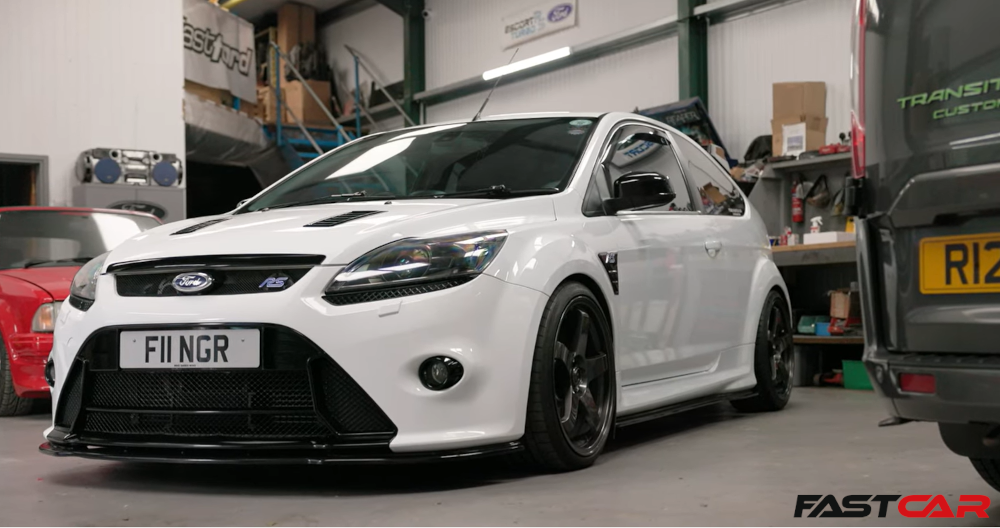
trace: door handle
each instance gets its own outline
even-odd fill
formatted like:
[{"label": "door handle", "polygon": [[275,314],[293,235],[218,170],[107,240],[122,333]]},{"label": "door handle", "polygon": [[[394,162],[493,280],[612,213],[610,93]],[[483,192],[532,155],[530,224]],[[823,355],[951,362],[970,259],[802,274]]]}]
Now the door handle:
[{"label": "door handle", "polygon": [[705,241],[705,248],[708,253],[710,257],[715,257],[722,248],[722,244],[721,241],[714,239],[710,239]]}]

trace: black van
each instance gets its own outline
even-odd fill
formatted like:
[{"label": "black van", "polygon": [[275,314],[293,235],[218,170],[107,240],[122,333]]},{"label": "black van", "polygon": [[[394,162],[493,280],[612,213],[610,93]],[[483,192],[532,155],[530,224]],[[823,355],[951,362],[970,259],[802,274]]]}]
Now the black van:
[{"label": "black van", "polygon": [[937,422],[944,442],[953,452],[969,458],[986,481],[1000,491],[1000,26],[1000,0],[859,0],[854,23],[852,138],[856,188],[858,260],[865,334],[865,364],[873,383],[892,415],[886,426],[914,420]]}]

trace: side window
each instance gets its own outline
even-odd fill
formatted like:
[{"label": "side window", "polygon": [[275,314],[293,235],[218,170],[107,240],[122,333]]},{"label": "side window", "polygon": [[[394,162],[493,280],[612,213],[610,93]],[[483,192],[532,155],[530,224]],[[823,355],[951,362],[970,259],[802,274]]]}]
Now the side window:
[{"label": "side window", "polygon": [[719,215],[742,216],[746,208],[745,202],[740,194],[736,184],[709,155],[706,151],[683,138],[678,137],[674,141],[687,161],[686,174],[691,184],[697,191],[698,197],[701,201],[701,210],[707,214]]},{"label": "side window", "polygon": [[[609,154],[605,159],[603,166],[609,189],[614,189],[614,182],[626,174],[637,172],[652,172],[667,177],[676,196],[670,204],[645,210],[656,211],[695,211],[678,159],[664,135],[650,128],[636,125],[623,127],[616,135]],[[651,134],[664,138],[663,143],[650,141],[640,136]]]}]

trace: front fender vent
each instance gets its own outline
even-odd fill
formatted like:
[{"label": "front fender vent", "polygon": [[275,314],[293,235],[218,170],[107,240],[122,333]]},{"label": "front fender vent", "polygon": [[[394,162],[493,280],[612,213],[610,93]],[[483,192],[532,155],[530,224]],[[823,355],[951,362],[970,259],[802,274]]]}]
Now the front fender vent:
[{"label": "front fender vent", "polygon": [[314,222],[306,225],[305,227],[330,227],[342,224],[350,221],[384,212],[385,211],[351,211],[339,215]]},{"label": "front fender vent", "polygon": [[210,220],[203,222],[184,228],[173,233],[171,233],[171,236],[175,235],[188,234],[213,225],[229,220],[229,217],[219,218]]}]

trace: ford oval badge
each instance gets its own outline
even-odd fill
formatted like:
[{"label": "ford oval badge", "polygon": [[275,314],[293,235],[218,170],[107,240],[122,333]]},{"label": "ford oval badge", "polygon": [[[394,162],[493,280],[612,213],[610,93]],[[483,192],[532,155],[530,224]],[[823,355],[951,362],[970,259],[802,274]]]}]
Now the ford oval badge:
[{"label": "ford oval badge", "polygon": [[193,273],[186,273],[178,275],[173,279],[172,284],[173,288],[179,292],[184,293],[193,293],[205,290],[212,285],[213,279],[209,274],[199,272]]},{"label": "ford oval badge", "polygon": [[550,10],[547,16],[549,22],[556,23],[568,18],[572,14],[573,8],[572,4],[565,3],[557,5]]}]

